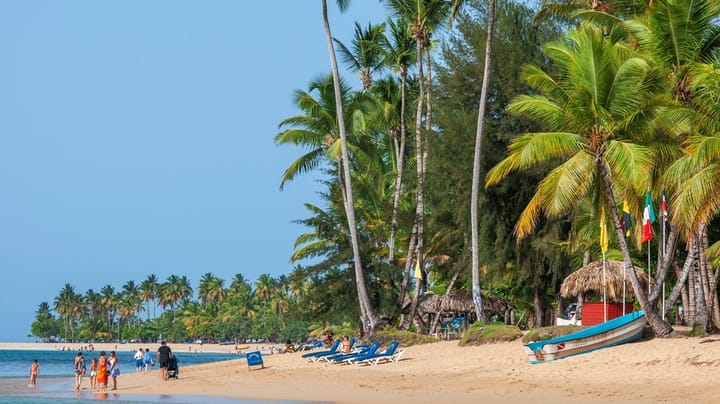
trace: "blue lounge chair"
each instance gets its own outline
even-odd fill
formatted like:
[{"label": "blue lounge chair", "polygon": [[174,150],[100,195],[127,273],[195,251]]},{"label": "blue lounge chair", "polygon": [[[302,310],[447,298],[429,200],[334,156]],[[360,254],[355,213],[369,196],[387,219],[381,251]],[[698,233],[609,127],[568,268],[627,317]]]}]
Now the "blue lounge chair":
[{"label": "blue lounge chair", "polygon": [[377,353],[370,355],[370,354],[361,356],[351,359],[349,363],[354,364],[365,364],[376,365],[382,361],[398,361],[402,355],[404,351],[397,351],[397,347],[399,346],[399,342],[394,340],[390,345],[384,352]]},{"label": "blue lounge chair", "polygon": [[340,345],[340,339],[336,339],[333,345],[328,350],[324,351],[320,351],[307,353],[302,355],[302,358],[306,358],[316,362],[316,358],[337,353],[338,353],[338,348]]},{"label": "blue lounge chair", "polygon": [[342,363],[352,358],[368,354],[371,352],[375,352],[379,346],[378,341],[370,345],[353,345],[353,349],[348,353],[338,353],[334,355],[325,356],[322,359],[328,362],[333,363]]},{"label": "blue lounge chair", "polygon": [[355,359],[373,355],[377,354],[377,350],[381,344],[379,342],[375,342],[363,351],[359,353],[355,354],[347,354],[341,357],[339,357],[332,363],[339,363],[352,364]]}]

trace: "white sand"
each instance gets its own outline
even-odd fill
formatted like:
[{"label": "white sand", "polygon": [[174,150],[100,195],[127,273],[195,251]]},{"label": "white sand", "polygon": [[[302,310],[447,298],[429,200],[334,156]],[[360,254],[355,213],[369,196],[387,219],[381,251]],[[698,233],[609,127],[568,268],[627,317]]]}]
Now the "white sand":
[{"label": "white sand", "polygon": [[[208,364],[182,367],[179,380],[162,381],[157,370],[144,374],[125,373],[119,377],[119,394],[167,394],[213,396],[254,399],[327,401],[345,403],[389,402],[400,403],[501,403],[527,401],[538,403],[644,403],[669,402],[715,403],[720,395],[720,386],[712,380],[720,368],[720,338],[657,339],[627,344],[544,364],[531,365],[520,341],[474,347],[459,347],[456,341],[446,341],[425,345],[408,347],[400,362],[369,366],[359,366],[313,363],[301,359],[301,353],[264,355],[265,368],[249,371],[244,359]],[[0,344],[0,349],[55,349],[51,344]],[[204,352],[228,352],[233,346],[204,345],[189,347]],[[95,349],[114,350],[114,344],[97,344]],[[188,345],[170,344],[174,351],[187,350]],[[133,350],[133,344],[123,344],[117,350]],[[151,352],[158,348],[152,344]]]}]

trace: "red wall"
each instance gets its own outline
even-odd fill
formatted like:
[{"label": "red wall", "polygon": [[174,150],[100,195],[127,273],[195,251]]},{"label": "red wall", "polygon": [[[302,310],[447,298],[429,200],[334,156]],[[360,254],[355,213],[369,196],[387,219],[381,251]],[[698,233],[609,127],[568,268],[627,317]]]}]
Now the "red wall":
[{"label": "red wall", "polygon": [[[604,322],[603,303],[601,302],[583,302],[582,309],[582,326],[600,324]],[[623,315],[623,308],[621,303],[607,302],[607,320],[618,317]],[[633,310],[633,303],[625,303],[625,314],[631,313]]]}]

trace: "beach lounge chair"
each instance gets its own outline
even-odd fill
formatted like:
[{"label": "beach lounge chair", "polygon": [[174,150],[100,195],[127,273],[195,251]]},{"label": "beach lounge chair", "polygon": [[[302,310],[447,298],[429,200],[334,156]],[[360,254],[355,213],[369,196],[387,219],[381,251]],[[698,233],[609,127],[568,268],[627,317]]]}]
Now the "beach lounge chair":
[{"label": "beach lounge chair", "polygon": [[323,345],[322,341],[317,341],[310,344],[302,344],[295,350],[298,351],[304,351],[313,350],[322,347]]},{"label": "beach lounge chair", "polygon": [[395,362],[399,360],[402,355],[404,351],[396,351],[399,345],[399,341],[393,341],[390,345],[384,352],[359,356],[352,359],[351,358],[349,363],[354,364],[369,364],[374,366],[381,362],[386,361],[390,362],[391,361]]},{"label": "beach lounge chair", "polygon": [[334,343],[331,348],[325,351],[319,351],[307,353],[302,355],[302,358],[308,359],[312,361],[317,361],[317,358],[328,355],[331,355],[339,352],[338,350],[341,342],[340,339],[336,339]]},{"label": "beach lounge chair", "polygon": [[355,354],[347,354],[341,357],[336,358],[332,363],[337,363],[352,364],[355,359],[377,354],[377,350],[380,346],[380,342],[375,342],[368,347],[363,349],[363,351]]}]

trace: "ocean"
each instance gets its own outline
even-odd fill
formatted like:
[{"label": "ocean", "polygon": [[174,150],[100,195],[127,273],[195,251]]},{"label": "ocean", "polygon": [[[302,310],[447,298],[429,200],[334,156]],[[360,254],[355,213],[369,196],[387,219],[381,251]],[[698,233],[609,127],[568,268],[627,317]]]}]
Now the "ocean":
[{"label": "ocean", "polygon": [[[102,400],[111,401],[115,404],[158,403],[186,403],[190,404],[205,403],[218,404],[241,403],[260,403],[260,401],[229,399],[201,396],[161,395],[140,395],[109,392],[101,395],[87,391],[76,393],[72,388],[74,382],[73,365],[77,351],[44,350],[0,350],[0,403],[39,404],[55,403],[68,404],[85,404]],[[183,366],[243,358],[241,354],[195,353],[173,352],[178,359],[181,381]],[[135,372],[134,352],[118,350],[116,354],[119,359],[121,373]],[[28,390],[29,372],[30,364],[34,359],[38,360],[40,369],[37,390]],[[99,351],[89,352],[85,351],[84,355],[89,368],[90,359],[99,356]],[[157,372],[156,364],[150,372]],[[151,348],[151,353],[155,354],[155,349]],[[87,383],[86,377],[83,383]]]}]

